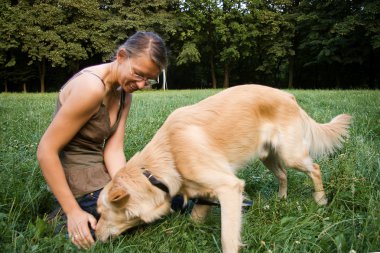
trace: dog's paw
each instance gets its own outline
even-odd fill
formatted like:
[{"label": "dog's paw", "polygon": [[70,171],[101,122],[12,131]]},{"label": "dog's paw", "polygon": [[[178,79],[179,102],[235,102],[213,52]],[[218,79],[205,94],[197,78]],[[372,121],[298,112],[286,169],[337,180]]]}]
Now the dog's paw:
[{"label": "dog's paw", "polygon": [[327,205],[328,201],[328,200],[324,192],[324,191],[322,192],[314,192],[313,195],[314,199],[318,205],[323,206]]}]

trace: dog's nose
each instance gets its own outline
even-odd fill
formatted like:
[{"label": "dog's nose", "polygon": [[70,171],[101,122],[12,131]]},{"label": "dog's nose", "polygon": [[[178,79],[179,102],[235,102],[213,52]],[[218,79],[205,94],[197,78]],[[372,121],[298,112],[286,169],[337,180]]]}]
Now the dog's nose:
[{"label": "dog's nose", "polygon": [[102,242],[106,242],[110,236],[110,234],[105,231],[104,226],[103,226],[98,222],[97,226],[96,224],[95,233],[96,239]]}]

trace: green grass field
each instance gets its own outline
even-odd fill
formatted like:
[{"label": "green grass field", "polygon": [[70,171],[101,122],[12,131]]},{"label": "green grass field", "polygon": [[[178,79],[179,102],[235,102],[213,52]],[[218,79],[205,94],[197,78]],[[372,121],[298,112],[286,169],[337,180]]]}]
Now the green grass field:
[{"label": "green grass field", "polygon": [[[335,91],[317,90],[291,90],[302,107],[318,122],[327,122],[337,114],[346,113],[354,116],[349,138],[341,149],[331,156],[315,160],[321,165],[325,187],[330,203],[325,207],[319,207],[313,202],[311,181],[303,174],[292,170],[288,172],[289,186],[288,199],[284,201],[276,198],[278,184],[274,176],[257,161],[253,161],[241,170],[238,176],[246,181],[246,192],[254,202],[253,206],[244,213],[242,239],[245,245],[240,252],[373,252],[380,251],[380,155],[380,91],[356,90]],[[53,208],[52,197],[47,188],[36,160],[36,148],[40,138],[51,120],[57,94],[6,94],[0,94],[1,143],[0,148],[0,252],[75,252],[79,251],[61,234],[53,235],[54,227],[47,224],[45,215]],[[187,215],[175,213],[151,224],[138,227],[109,243],[98,243],[88,252],[211,252],[220,252],[220,210],[216,207],[204,224],[194,224]],[[169,114],[175,108],[194,103],[217,92],[216,90],[185,90],[183,91],[155,91],[139,92],[135,94],[127,126],[125,148],[127,159],[144,147]]]}]

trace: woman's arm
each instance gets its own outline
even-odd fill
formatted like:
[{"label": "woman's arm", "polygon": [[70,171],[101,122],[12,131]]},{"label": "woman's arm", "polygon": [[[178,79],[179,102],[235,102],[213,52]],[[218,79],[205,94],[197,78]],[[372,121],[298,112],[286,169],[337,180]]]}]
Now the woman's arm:
[{"label": "woman's arm", "polygon": [[[81,76],[70,82],[71,88],[60,98],[64,101],[60,109],[42,137],[38,147],[37,154],[41,169],[46,181],[68,218],[68,232],[71,237],[77,234],[81,234],[84,238],[83,242],[76,242],[77,246],[88,247],[93,241],[88,228],[87,221],[90,221],[95,228],[96,220],[90,217],[81,209],[71,191],[66,180],[63,168],[59,158],[59,152],[75,135],[81,128],[99,108],[104,96],[104,89],[102,85],[99,80],[86,75],[86,78]],[[94,85],[94,81],[100,83],[99,85]]]},{"label": "woman's arm", "polygon": [[104,149],[104,157],[105,165],[112,179],[118,170],[125,166],[126,160],[124,152],[124,139],[126,122],[130,108],[131,103],[132,99],[132,94],[127,93],[125,99],[125,104],[124,109],[121,116],[119,124],[115,132],[108,140]]}]

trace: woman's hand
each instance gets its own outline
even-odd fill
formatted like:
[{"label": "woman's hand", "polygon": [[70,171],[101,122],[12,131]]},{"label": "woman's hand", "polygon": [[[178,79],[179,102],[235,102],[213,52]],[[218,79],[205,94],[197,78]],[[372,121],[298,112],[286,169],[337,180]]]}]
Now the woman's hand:
[{"label": "woman's hand", "polygon": [[97,221],[94,216],[86,212],[81,209],[77,209],[70,212],[66,214],[67,216],[67,226],[69,237],[75,245],[79,248],[89,249],[95,242],[92,236],[90,231],[89,224],[91,225],[91,228],[95,230]]}]

